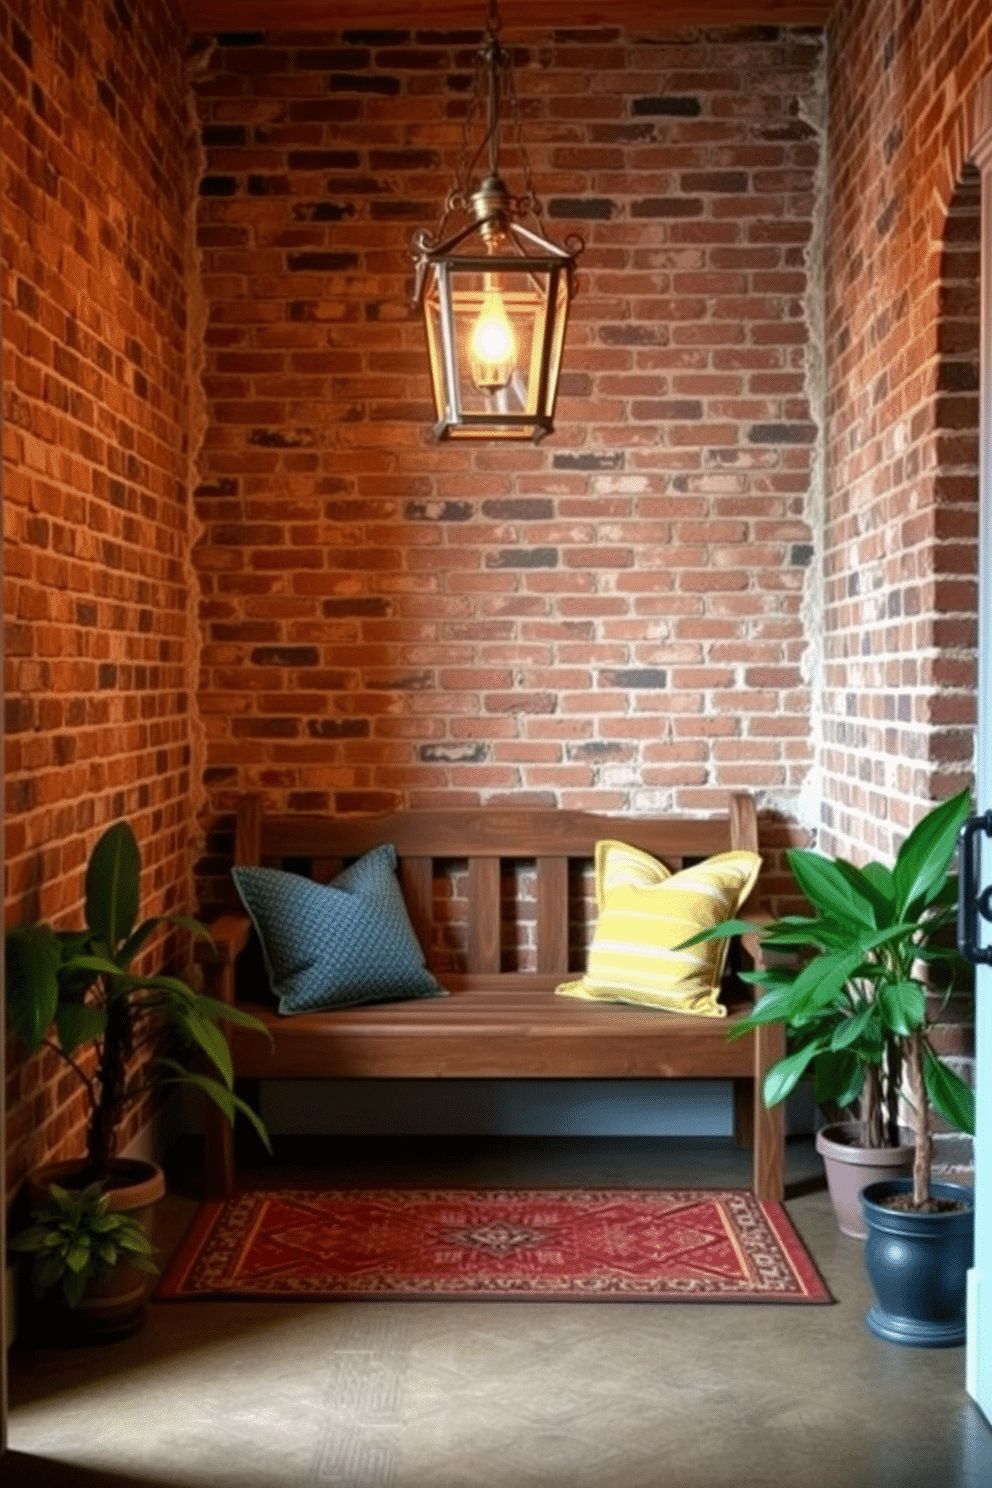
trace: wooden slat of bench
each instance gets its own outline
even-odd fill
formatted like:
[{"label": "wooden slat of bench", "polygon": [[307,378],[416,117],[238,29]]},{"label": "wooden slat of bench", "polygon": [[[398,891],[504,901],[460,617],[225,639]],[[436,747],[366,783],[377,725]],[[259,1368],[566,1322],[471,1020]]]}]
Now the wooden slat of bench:
[{"label": "wooden slat of bench", "polygon": [[433,864],[430,857],[406,857],[399,862],[399,875],[404,898],[412,926],[422,949],[429,956],[432,947],[433,903]]},{"label": "wooden slat of bench", "polygon": [[537,970],[541,973],[553,973],[562,979],[568,972],[568,858],[563,856],[545,857],[537,859]]},{"label": "wooden slat of bench", "polygon": [[729,849],[730,829],[727,817],[712,819],[663,819],[621,818],[579,812],[487,808],[463,811],[413,811],[374,817],[339,818],[305,817],[263,818],[261,825],[262,853],[269,858],[325,855],[330,846],[344,857],[358,856],[385,840],[393,843],[399,857],[531,859],[551,855],[589,856],[597,839],[618,838],[662,858],[679,859],[688,852],[701,857]]},{"label": "wooden slat of bench", "polygon": [[500,859],[491,857],[478,857],[469,860],[468,891],[469,896],[467,962],[470,971],[482,973],[498,973],[500,969],[501,935],[501,886]]},{"label": "wooden slat of bench", "polygon": [[250,794],[241,796],[238,801],[236,816],[236,832],[234,848],[233,861],[236,866],[253,866],[259,864],[261,857],[262,825],[263,821],[262,808],[262,797]]}]

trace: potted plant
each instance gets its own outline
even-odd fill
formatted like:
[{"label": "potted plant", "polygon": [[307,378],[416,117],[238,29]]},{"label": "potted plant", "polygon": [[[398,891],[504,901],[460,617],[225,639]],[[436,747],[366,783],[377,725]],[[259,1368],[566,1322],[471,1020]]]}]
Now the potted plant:
[{"label": "potted plant", "polygon": [[[956,915],[957,879],[950,871],[960,829],[970,810],[970,793],[963,791],[929,811],[906,837],[891,868],[877,861],[862,866],[804,851],[792,851],[788,858],[797,883],[814,910],[814,916],[786,916],[765,926],[733,920],[701,933],[686,944],[729,934],[758,934],[762,951],[792,954],[796,964],[766,966],[743,975],[766,990],[749,1017],[730,1031],[733,1038],[766,1023],[784,1023],[790,1034],[790,1051],[767,1072],[762,1095],[768,1106],[781,1102],[812,1067],[818,1102],[830,1109],[859,1109],[858,1140],[865,1149],[890,1150],[900,1144],[899,1104],[909,1107],[913,1147],[912,1179],[871,1184],[861,1203],[869,1238],[868,1263],[874,1284],[886,1243],[871,1241],[878,1208],[897,1216],[903,1242],[907,1228],[943,1234],[971,1229],[973,1191],[958,1185],[932,1183],[931,1105],[958,1131],[974,1131],[974,1093],[936,1053],[929,1037],[928,994],[955,991],[970,968],[947,937]],[[907,1300],[881,1300],[868,1319],[873,1331],[908,1342],[956,1342],[963,1338],[964,1274],[959,1256],[960,1303],[941,1300],[935,1316],[914,1329],[887,1320],[906,1317]]]},{"label": "potted plant", "polygon": [[[73,1193],[53,1183],[31,1215],[32,1224],[12,1239],[11,1249],[34,1257],[30,1277],[35,1303],[53,1313],[52,1327],[74,1336],[117,1338],[137,1330],[143,1320],[145,1303],[145,1274],[157,1275],[159,1269],[150,1258],[153,1248],[142,1221],[132,1213],[111,1210],[111,1194],[97,1182]],[[74,1316],[70,1325],[52,1303],[50,1291],[59,1286],[62,1303]]]},{"label": "potted plant", "polygon": [[[157,1165],[119,1157],[118,1148],[123,1119],[136,1102],[157,1085],[192,1084],[215,1102],[232,1122],[239,1111],[247,1116],[268,1146],[267,1132],[255,1112],[235,1094],[231,1056],[219,1018],[265,1031],[253,1016],[199,993],[178,977],[132,969],[162,925],[173,924],[210,939],[200,922],[182,915],[159,915],[139,922],[141,859],[134,833],[126,822],[116,822],[101,836],[90,855],[85,878],[85,929],[62,931],[42,921],[13,926],[6,934],[6,989],[10,1031],[31,1054],[43,1046],[53,1049],[72,1070],[83,1088],[88,1109],[85,1159],[50,1166],[32,1177],[35,1207],[43,1206],[52,1181],[73,1192],[73,1204],[93,1188],[107,1200],[108,1213],[146,1210],[164,1193],[164,1179]],[[133,1058],[171,1033],[179,1048],[150,1062]],[[188,1068],[190,1060],[205,1068]]]}]

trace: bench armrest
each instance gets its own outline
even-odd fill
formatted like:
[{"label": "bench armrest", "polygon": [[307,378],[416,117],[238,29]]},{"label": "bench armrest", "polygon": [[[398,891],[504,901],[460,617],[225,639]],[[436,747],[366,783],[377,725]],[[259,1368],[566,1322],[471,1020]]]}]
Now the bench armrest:
[{"label": "bench armrest", "polygon": [[246,916],[230,913],[222,915],[207,927],[214,943],[203,941],[197,946],[197,959],[202,966],[207,989],[213,997],[232,1005],[236,1002],[234,972],[236,960],[250,940],[253,929],[250,919]]},{"label": "bench armrest", "polygon": [[[750,963],[750,969],[758,971],[772,965],[761,944],[760,933],[753,932],[739,937],[742,948]],[[774,922],[774,917],[765,911],[757,911],[747,915],[750,920],[764,927]],[[758,1001],[763,992],[759,984],[747,983],[748,990],[753,1000]]]},{"label": "bench armrest", "polygon": [[215,965],[232,963],[248,943],[252,932],[251,920],[246,916],[230,913],[221,916],[207,927],[214,945],[204,942],[200,943],[198,959],[205,964]]}]

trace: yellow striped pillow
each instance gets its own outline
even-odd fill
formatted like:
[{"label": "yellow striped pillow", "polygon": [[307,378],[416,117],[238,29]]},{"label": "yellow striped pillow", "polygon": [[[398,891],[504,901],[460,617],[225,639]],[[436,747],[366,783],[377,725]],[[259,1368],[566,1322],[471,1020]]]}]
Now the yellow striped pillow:
[{"label": "yellow striped pillow", "polygon": [[634,1003],[670,1011],[722,1018],[727,1012],[717,999],[727,951],[726,940],[710,942],[678,951],[673,949],[698,931],[733,917],[753,886],[762,862],[758,855],[738,850],[721,854],[673,875],[649,855],[622,843],[600,842],[596,849],[596,888],[599,913],[583,979],[558,986],[557,993],[582,999]]},{"label": "yellow striped pillow", "polygon": [[596,903],[601,913],[611,892],[620,887],[652,887],[672,877],[669,869],[646,852],[617,841],[603,840],[596,843],[594,861]]}]

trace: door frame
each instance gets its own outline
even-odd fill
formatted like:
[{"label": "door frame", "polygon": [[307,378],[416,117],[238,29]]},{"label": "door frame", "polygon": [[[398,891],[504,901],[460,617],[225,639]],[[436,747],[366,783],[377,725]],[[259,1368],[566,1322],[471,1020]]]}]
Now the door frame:
[{"label": "door frame", "polygon": [[[8,1403],[7,1382],[7,1339],[10,1320],[8,1316],[6,1222],[0,1225],[0,1457],[6,1452]],[[3,959],[0,955],[0,1193],[6,1214],[7,1177],[6,1172],[6,1117],[5,1094],[6,1080],[3,1076],[6,1069],[6,1018]],[[4,819],[3,789],[0,789],[0,847],[4,847],[3,860],[5,864]],[[2,531],[3,509],[3,467],[0,461],[0,531]],[[0,624],[0,679],[3,675],[4,655],[3,628]],[[4,582],[3,543],[0,541],[0,589]],[[2,399],[0,402],[0,447],[2,447],[3,425]],[[0,933],[3,933],[3,899],[0,895]],[[3,349],[2,320],[0,316],[0,367]],[[3,787],[3,761],[0,755],[0,787]]]},{"label": "door frame", "polygon": [[[992,809],[992,126],[987,126],[969,152],[981,175],[980,365],[978,593],[978,695],[976,765],[976,813]],[[992,1178],[992,1063],[992,967],[979,965],[975,972],[975,1075],[977,1122],[975,1141],[975,1259],[968,1280],[968,1319],[966,1353],[966,1389],[986,1417],[992,1419]],[[982,882],[989,881],[991,852],[984,845]]]},{"label": "door frame", "polygon": [[[7,1386],[7,1339],[10,1320],[8,1316],[6,1222],[0,1225],[0,1457],[6,1452],[7,1444],[8,1391]],[[7,1188],[6,1161],[6,1115],[5,1096],[6,1078],[6,1018],[3,959],[0,955],[0,1189],[5,1215]],[[0,847],[4,848],[2,862],[6,863],[4,832],[4,793],[0,788]],[[0,532],[3,520],[3,467],[0,461]],[[3,625],[0,625],[0,680],[3,676],[4,654]],[[4,583],[3,543],[0,541],[0,589]],[[0,400],[0,448],[2,448],[3,424],[2,400]],[[3,353],[2,317],[0,317],[0,367]],[[0,895],[0,935],[3,931],[3,897]],[[3,759],[0,755],[0,787],[3,787]]]}]

